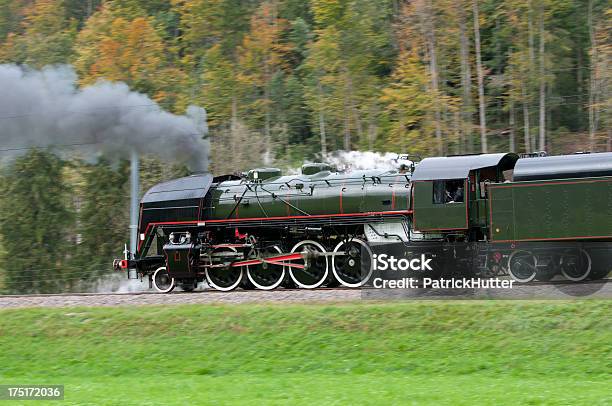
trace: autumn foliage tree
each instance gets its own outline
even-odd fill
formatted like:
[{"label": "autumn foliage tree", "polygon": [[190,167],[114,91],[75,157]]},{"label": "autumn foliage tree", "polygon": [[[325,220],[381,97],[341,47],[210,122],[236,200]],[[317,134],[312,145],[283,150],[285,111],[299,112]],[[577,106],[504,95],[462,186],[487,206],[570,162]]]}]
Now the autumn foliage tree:
[{"label": "autumn foliage tree", "polygon": [[89,84],[101,79],[126,82],[134,89],[151,95],[153,99],[162,102],[172,98],[183,75],[178,69],[173,69],[168,60],[168,52],[159,32],[154,27],[150,18],[143,16],[132,17],[121,8],[105,5],[87,21],[86,25],[79,33],[76,44],[77,53],[74,62],[82,85]]},{"label": "autumn foliage tree", "polygon": [[[36,67],[58,63],[74,63],[83,85],[102,79],[124,81],[175,111],[184,111],[189,104],[200,104],[208,109],[212,142],[239,144],[245,132],[265,143],[260,161],[285,165],[340,149],[367,149],[416,148],[427,154],[439,154],[510,150],[529,152],[541,149],[558,152],[582,149],[603,150],[611,148],[609,125],[609,5],[602,0],[417,0],[413,1],[325,0],[87,0],[0,0],[0,61],[21,63]],[[225,157],[214,152],[211,162],[224,165]],[[401,120],[419,123],[405,125]]]},{"label": "autumn foliage tree", "polygon": [[[73,41],[77,33],[76,21],[65,18],[66,11],[64,2],[57,0],[37,0],[30,4],[24,3],[24,7],[21,11],[21,22],[18,26],[12,25],[14,30],[9,33],[4,46],[0,53],[0,58],[6,61],[12,61],[26,64],[38,68],[48,65],[64,63],[71,57]],[[9,20],[5,22],[5,30],[12,27],[9,13]],[[0,9],[10,13],[11,8],[4,4]]]}]

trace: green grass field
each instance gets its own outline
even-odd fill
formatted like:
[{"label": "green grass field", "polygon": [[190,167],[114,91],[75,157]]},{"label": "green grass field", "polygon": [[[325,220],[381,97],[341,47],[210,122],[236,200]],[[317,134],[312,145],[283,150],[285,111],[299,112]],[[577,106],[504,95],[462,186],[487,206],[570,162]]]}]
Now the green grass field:
[{"label": "green grass field", "polygon": [[400,404],[469,405],[568,404],[602,405],[612,403],[611,386],[612,301],[587,300],[566,302],[452,301],[291,305],[251,305],[33,309],[0,311],[0,383],[25,384],[65,384],[67,404],[292,404]]}]

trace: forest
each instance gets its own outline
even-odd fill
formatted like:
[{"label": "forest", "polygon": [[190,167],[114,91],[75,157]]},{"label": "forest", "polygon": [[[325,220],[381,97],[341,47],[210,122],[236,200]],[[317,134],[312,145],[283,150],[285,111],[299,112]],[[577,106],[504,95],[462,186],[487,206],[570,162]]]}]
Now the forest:
[{"label": "forest", "polygon": [[[72,65],[82,87],[101,81],[125,82],[131,89],[146,95],[169,111],[182,115],[191,104],[207,109],[211,172],[220,175],[263,165],[292,168],[307,160],[323,159],[334,151],[408,152],[423,156],[510,151],[521,153],[546,151],[550,154],[612,150],[610,82],[611,28],[612,7],[604,0],[136,0],[0,0],[0,64],[15,64],[34,69],[52,65]],[[0,292],[46,292],[87,289],[90,283],[109,271],[111,258],[119,256],[128,234],[128,187],[129,163],[102,156],[91,161],[80,154],[46,148],[29,148],[0,157],[0,188]],[[156,182],[188,173],[187,168],[154,155],[143,157],[141,173],[143,191]],[[5,145],[0,131],[3,150],[19,149],[20,145]]]}]

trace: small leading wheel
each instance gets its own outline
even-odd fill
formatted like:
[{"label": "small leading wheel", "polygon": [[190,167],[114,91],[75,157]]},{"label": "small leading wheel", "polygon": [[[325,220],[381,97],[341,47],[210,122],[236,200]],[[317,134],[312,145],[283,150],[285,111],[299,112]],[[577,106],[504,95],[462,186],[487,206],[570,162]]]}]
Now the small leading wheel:
[{"label": "small leading wheel", "polygon": [[165,267],[159,267],[154,273],[152,277],[152,281],[155,288],[158,292],[163,293],[168,293],[172,291],[175,286],[175,279],[170,277]]},{"label": "small leading wheel", "polygon": [[334,248],[334,253],[344,255],[334,255],[332,258],[332,271],[337,280],[344,286],[349,287],[360,287],[369,279],[372,273],[372,253],[366,242],[360,239],[354,238],[347,241],[342,241]]},{"label": "small leading wheel", "polygon": [[563,255],[560,262],[561,273],[562,273],[564,277],[571,281],[578,282],[587,278],[590,274],[592,263],[591,257],[588,252],[583,249],[581,249],[576,252],[569,255]]},{"label": "small leading wheel", "polygon": [[537,260],[535,256],[528,251],[516,250],[511,255],[508,261],[508,267],[510,275],[515,281],[523,283],[530,282],[535,278],[537,271]]},{"label": "small leading wheel", "polygon": [[[272,290],[279,286],[283,281],[285,277],[285,266],[270,264],[265,262],[257,265],[246,266],[246,271],[248,279],[256,288],[263,290]],[[260,251],[262,256],[269,257],[282,253],[282,250],[277,246],[273,246]]]},{"label": "small leading wheel", "polygon": [[[243,275],[242,267],[232,267],[228,265],[226,266],[211,268],[206,268],[205,273],[208,284],[215,289],[221,291],[231,291],[240,285]],[[217,255],[221,257],[221,261],[223,261],[223,253],[233,252],[237,252],[235,248],[231,247],[220,248],[213,251],[212,255]]]},{"label": "small leading wheel", "polygon": [[[311,289],[320,287],[328,278],[328,261],[326,256],[315,256],[305,260],[305,268],[301,269],[290,267],[289,272],[291,278],[299,287],[304,288]],[[304,240],[299,242],[292,248],[291,253],[301,252],[306,254],[327,253],[326,249],[318,242],[310,240]]]}]

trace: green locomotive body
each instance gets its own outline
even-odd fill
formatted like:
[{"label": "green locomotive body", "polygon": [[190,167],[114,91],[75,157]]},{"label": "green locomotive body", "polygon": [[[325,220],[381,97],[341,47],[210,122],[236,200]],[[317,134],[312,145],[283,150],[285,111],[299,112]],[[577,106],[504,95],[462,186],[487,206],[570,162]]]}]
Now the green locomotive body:
[{"label": "green locomotive body", "polygon": [[[238,286],[271,289],[281,285],[309,288],[340,283],[349,286],[360,286],[361,249],[368,248],[365,236],[365,229],[375,230],[383,224],[392,231],[402,229],[409,219],[411,203],[410,171],[374,170],[339,172],[324,164],[306,164],[299,175],[282,176],[277,168],[261,168],[252,170],[242,176],[230,175],[214,178],[209,174],[195,175],[157,185],[148,191],[142,199],[139,229],[140,243],[135,257],[124,261],[143,275],[150,275],[152,283],[162,292],[169,288],[159,287],[169,280],[179,280],[184,289],[189,289],[194,282],[205,277],[209,284],[219,290],[229,290]],[[303,265],[273,263],[271,258],[293,253],[289,260],[303,259],[303,251],[314,257]],[[338,271],[341,260],[332,256],[348,250],[356,259],[350,259],[344,271]],[[262,258],[269,262],[237,266],[237,262]],[[167,275],[159,275],[162,268]]]},{"label": "green locomotive body", "polygon": [[536,180],[489,186],[489,204],[490,240],[494,242],[585,240],[608,239],[612,238],[612,177],[554,180]]},{"label": "green locomotive body", "polygon": [[274,217],[285,218],[304,216],[358,214],[373,212],[406,211],[410,209],[409,176],[393,171],[356,171],[349,174],[342,174],[325,169],[306,175],[280,176],[280,171],[273,168],[251,170],[246,179],[223,181],[211,187],[211,200],[204,218],[213,220],[266,218]]},{"label": "green locomotive body", "polygon": [[428,158],[401,170],[377,170],[338,172],[326,164],[306,164],[299,175],[284,175],[276,168],[254,169],[245,174],[215,177],[209,174],[201,174],[156,185],[142,198],[139,230],[140,242],[137,253],[129,254],[119,265],[141,275],[148,275],[152,284],[160,291],[170,291],[177,284],[189,291],[197,281],[205,280],[217,290],[230,290],[237,287],[267,289],[281,287],[362,286],[371,275],[372,244],[401,243],[410,251],[426,245],[454,255],[455,272],[485,275],[507,273],[517,281],[546,280],[560,273],[572,281],[605,276],[612,262],[612,153],[523,158],[511,153]]}]

